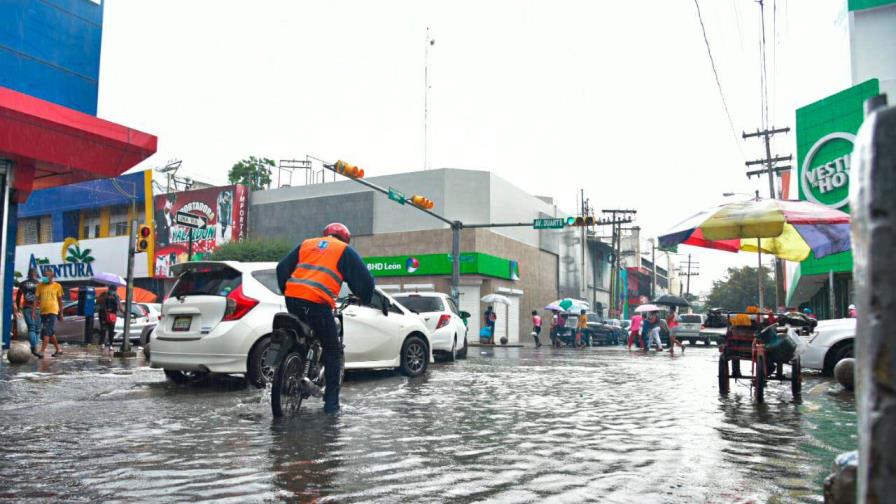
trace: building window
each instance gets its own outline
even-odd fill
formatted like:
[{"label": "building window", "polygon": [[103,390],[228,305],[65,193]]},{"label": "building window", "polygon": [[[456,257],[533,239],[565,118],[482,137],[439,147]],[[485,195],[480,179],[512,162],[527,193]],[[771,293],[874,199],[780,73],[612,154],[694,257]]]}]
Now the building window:
[{"label": "building window", "polygon": [[83,226],[81,239],[90,239],[99,237],[100,233],[100,222],[101,218],[99,209],[95,209],[91,210],[83,210],[82,217]]},{"label": "building window", "polygon": [[42,216],[38,217],[23,218],[18,220],[18,225],[16,241],[18,245],[25,245],[51,242],[53,233],[51,216]]},{"label": "building window", "polygon": [[128,233],[128,206],[119,206],[111,209],[110,216],[110,236],[126,236]]}]

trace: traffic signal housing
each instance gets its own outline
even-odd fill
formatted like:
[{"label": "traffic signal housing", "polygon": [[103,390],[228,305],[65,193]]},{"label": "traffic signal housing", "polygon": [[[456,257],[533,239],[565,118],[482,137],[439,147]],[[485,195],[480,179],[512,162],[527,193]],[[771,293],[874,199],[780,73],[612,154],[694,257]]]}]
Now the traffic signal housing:
[{"label": "traffic signal housing", "polygon": [[151,228],[148,225],[142,224],[138,226],[135,247],[135,252],[138,253],[147,251],[149,247],[152,234]]},{"label": "traffic signal housing", "polygon": [[594,217],[590,216],[578,216],[574,217],[567,217],[566,221],[566,225],[570,227],[579,227],[592,226],[596,223]]},{"label": "traffic signal housing", "polygon": [[335,171],[347,177],[352,178],[363,178],[365,174],[363,169],[342,160],[339,160],[334,166]]},{"label": "traffic signal housing", "polygon": [[434,205],[433,201],[425,197],[418,195],[413,195],[409,200],[412,204],[422,209],[428,210],[433,209]]}]

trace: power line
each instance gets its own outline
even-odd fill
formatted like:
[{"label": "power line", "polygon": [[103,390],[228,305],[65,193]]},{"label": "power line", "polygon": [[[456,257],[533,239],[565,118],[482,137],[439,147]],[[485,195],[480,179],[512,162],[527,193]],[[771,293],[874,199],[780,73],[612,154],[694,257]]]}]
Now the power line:
[{"label": "power line", "polygon": [[738,137],[736,133],[731,115],[722,88],[714,59],[711,50],[707,35],[706,30],[698,0],[694,0],[697,11],[698,18],[701,28],[709,59],[710,59],[712,69],[720,96],[729,124],[732,134],[734,137],[742,158],[744,157]]}]

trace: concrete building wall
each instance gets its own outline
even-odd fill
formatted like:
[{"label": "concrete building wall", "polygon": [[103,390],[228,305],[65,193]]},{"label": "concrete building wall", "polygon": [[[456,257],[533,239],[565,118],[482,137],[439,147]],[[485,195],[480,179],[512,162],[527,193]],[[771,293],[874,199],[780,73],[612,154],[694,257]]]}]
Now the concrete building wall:
[{"label": "concrete building wall", "polygon": [[374,195],[372,191],[343,194],[338,198],[322,196],[257,204],[255,196],[250,197],[251,210],[249,214],[250,222],[250,237],[257,239],[284,239],[291,242],[297,242],[310,236],[318,235],[325,226],[337,219],[347,225],[354,235],[368,235],[373,233],[374,214],[370,211],[373,206]]},{"label": "concrete building wall", "polygon": [[892,104],[896,93],[896,2],[888,5],[851,12],[849,25],[850,41],[850,61],[852,82],[854,85],[876,77],[880,83],[880,92],[888,95]]}]

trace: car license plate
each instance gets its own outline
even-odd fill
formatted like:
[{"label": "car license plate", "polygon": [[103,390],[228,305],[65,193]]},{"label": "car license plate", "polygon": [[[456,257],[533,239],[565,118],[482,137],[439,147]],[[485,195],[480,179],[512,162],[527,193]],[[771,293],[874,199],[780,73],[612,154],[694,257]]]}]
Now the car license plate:
[{"label": "car license plate", "polygon": [[173,331],[188,331],[190,328],[192,320],[192,316],[178,316],[180,317],[175,317],[172,328]]}]

